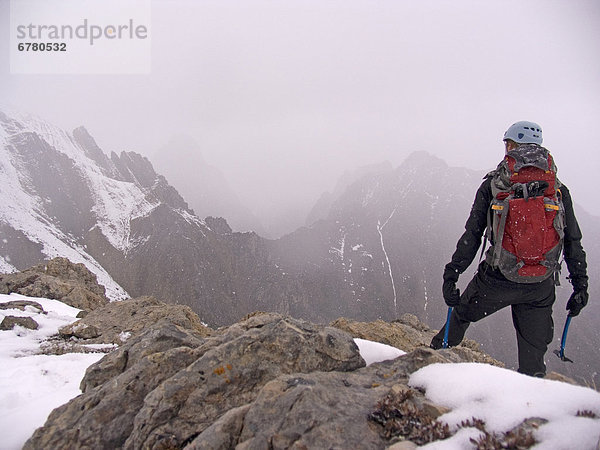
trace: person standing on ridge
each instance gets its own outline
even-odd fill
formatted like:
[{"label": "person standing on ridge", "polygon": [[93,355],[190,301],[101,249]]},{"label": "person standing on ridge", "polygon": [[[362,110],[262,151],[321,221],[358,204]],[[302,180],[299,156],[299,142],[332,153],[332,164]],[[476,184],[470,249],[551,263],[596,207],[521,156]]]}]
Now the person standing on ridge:
[{"label": "person standing on ridge", "polygon": [[[552,306],[555,300],[555,285],[559,284],[560,256],[564,255],[573,292],[566,306],[570,316],[577,316],[588,301],[588,282],[586,256],[581,243],[582,234],[576,219],[569,190],[556,178],[556,167],[550,153],[542,145],[542,129],[537,123],[522,121],[510,126],[504,135],[505,157],[495,170],[486,175],[478,190],[463,234],[460,238],[450,262],[445,266],[442,293],[446,304],[453,309],[448,324],[448,347],[460,344],[470,323],[478,321],[507,306],[511,306],[518,347],[518,372],[533,376],[543,377],[546,372],[544,356],[553,338]],[[476,256],[484,234],[491,244],[475,275],[462,294],[456,286],[460,274],[466,270]],[[445,330],[444,326],[431,342],[431,348],[442,349]]]}]

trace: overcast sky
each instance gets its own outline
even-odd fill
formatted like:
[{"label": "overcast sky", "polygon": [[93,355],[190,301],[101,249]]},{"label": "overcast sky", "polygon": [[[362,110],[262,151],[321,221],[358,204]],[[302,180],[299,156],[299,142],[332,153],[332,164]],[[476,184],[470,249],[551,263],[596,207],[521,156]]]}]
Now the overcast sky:
[{"label": "overcast sky", "polygon": [[0,101],[31,112],[69,130],[84,124],[105,151],[133,150],[151,156],[175,134],[189,134],[200,144],[204,160],[220,168],[242,198],[261,196],[265,202],[249,205],[259,213],[269,207],[279,211],[284,203],[297,210],[310,206],[324,190],[331,190],[342,171],[388,159],[396,167],[413,150],[427,150],[452,164],[477,169],[492,169],[503,155],[502,136],[508,125],[519,120],[537,121],[544,128],[544,143],[555,156],[561,178],[570,187],[576,201],[597,216],[594,182],[600,174],[600,0],[526,0],[480,1],[460,0],[278,1],[168,0],[152,2],[152,69],[150,75],[11,75],[8,60],[9,1],[0,0],[2,69],[0,77]]}]

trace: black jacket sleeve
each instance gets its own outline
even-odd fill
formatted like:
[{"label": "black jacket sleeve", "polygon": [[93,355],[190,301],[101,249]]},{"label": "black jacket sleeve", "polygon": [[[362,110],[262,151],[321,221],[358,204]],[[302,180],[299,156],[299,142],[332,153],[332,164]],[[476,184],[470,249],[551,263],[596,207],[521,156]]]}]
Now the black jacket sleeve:
[{"label": "black jacket sleeve", "polygon": [[487,227],[487,214],[492,200],[491,183],[491,178],[487,176],[477,191],[473,205],[468,219],[465,225],[465,231],[458,242],[450,263],[446,265],[444,273],[444,280],[457,281],[460,274],[467,269],[474,259],[481,244],[481,239]]},{"label": "black jacket sleeve", "polygon": [[571,282],[575,290],[583,289],[587,289],[588,283],[586,255],[581,243],[582,235],[574,212],[572,200],[568,188],[563,184],[560,189],[565,210],[564,258],[569,272]]}]

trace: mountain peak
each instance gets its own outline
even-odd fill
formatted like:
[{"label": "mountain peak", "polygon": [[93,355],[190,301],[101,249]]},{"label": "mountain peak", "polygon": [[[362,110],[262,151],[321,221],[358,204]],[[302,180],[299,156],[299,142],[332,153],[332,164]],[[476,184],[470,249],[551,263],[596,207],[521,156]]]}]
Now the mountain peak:
[{"label": "mountain peak", "polygon": [[448,168],[448,164],[442,159],[426,151],[418,150],[420,151],[415,151],[410,154],[401,165],[400,167],[407,167],[417,169],[423,168],[428,166],[431,167]]},{"label": "mountain peak", "polygon": [[107,156],[98,145],[95,140],[84,126],[81,126],[73,130],[73,137],[77,143],[82,149],[88,157],[98,163],[103,168],[110,171],[110,164]]}]

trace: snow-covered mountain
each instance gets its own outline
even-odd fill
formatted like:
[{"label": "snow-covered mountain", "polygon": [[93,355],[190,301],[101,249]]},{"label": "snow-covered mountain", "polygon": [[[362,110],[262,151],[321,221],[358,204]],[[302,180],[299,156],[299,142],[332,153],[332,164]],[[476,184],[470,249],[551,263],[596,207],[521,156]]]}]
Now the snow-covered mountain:
[{"label": "snow-covered mountain", "polygon": [[233,233],[223,219],[208,219],[210,226],[196,216],[176,190],[162,176],[157,174],[149,161],[136,153],[126,152],[108,157],[83,127],[69,133],[41,119],[16,112],[0,112],[0,269],[7,271],[22,269],[56,256],[64,256],[75,262],[82,262],[96,274],[112,299],[149,294],[168,301],[192,306],[207,323],[219,325],[230,323],[257,309],[285,310],[283,274],[268,258],[264,240],[254,233]]},{"label": "snow-covered mountain", "polygon": [[117,247],[126,250],[135,244],[129,240],[128,225],[132,219],[149,213],[157,205],[146,199],[144,193],[133,184],[117,178],[117,169],[95,145],[84,128],[70,134],[34,117],[13,112],[10,116],[0,111],[0,205],[0,229],[2,233],[0,263],[3,272],[14,271],[32,264],[44,258],[63,256],[74,262],[83,262],[96,274],[112,299],[124,298],[126,293],[87,250],[82,236],[97,227]]}]

